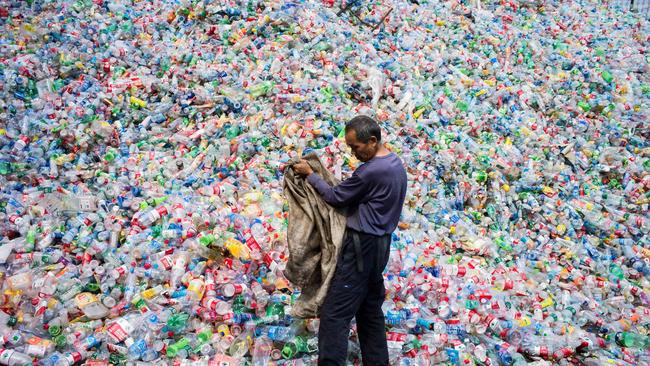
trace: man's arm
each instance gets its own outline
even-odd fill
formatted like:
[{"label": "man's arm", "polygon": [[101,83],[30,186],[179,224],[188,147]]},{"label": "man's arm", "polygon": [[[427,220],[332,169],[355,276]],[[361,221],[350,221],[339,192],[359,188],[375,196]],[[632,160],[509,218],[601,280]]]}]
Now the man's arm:
[{"label": "man's arm", "polygon": [[367,185],[356,171],[350,177],[336,186],[332,187],[326,182],[316,173],[312,173],[308,175],[307,180],[317,191],[321,195],[325,202],[334,207],[346,207],[362,198],[366,192]]}]

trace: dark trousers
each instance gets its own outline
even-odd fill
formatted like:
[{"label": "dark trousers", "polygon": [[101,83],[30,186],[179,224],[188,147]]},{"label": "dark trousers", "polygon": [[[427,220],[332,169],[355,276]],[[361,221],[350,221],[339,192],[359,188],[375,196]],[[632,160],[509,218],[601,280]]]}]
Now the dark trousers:
[{"label": "dark trousers", "polygon": [[352,318],[356,318],[358,334],[364,366],[388,365],[388,355],[384,316],[381,308],[385,297],[385,287],[382,273],[388,262],[390,247],[390,235],[380,237],[353,231],[347,228],[344,240],[342,252],[338,260],[336,270],[327,295],[320,312],[319,344],[319,366],[341,366],[346,364],[350,325]]}]

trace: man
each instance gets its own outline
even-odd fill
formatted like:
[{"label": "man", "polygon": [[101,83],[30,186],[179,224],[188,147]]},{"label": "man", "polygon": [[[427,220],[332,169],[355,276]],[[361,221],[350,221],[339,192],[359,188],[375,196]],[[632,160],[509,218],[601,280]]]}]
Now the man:
[{"label": "man", "polygon": [[341,254],[327,295],[321,307],[319,335],[319,365],[346,365],[349,330],[352,317],[356,317],[358,333],[364,365],[388,365],[388,356],[384,317],[381,307],[385,298],[385,289],[382,273],[388,261],[391,235],[398,224],[407,188],[407,175],[399,157],[385,148],[381,141],[381,129],[371,117],[357,116],[347,123],[345,129],[345,140],[355,156],[364,163],[350,177],[334,187],[329,186],[304,160],[293,166],[295,172],[305,177],[327,203],[335,207],[347,207],[347,227]]}]

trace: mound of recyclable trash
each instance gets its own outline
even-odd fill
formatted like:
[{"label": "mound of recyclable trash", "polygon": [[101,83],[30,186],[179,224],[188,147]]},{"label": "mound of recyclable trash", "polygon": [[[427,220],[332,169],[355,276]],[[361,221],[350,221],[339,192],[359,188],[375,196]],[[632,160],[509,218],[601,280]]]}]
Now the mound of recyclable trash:
[{"label": "mound of recyclable trash", "polygon": [[[394,233],[386,276],[387,299],[384,306],[392,365],[640,365],[650,363],[650,229],[649,60],[649,21],[621,8],[596,1],[492,1],[466,8],[454,1],[350,1],[343,11],[339,1],[176,0],[172,1],[0,1],[0,365],[307,365],[316,363],[318,319],[293,319],[290,311],[300,292],[285,279],[287,210],[282,193],[283,168],[292,157],[312,149],[338,178],[346,178],[358,165],[342,139],[345,122],[357,114],[369,114],[381,124],[389,148],[400,155],[409,170],[409,189],[399,229]],[[354,325],[350,336],[349,361],[359,363],[360,353]]]}]

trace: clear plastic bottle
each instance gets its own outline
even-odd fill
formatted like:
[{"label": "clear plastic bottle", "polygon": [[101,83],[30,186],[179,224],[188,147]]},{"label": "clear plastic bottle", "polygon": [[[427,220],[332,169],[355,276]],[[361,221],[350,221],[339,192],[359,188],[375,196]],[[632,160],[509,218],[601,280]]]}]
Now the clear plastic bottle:
[{"label": "clear plastic bottle", "polygon": [[0,364],[10,366],[22,366],[27,365],[32,363],[32,358],[25,354],[18,352],[14,350],[6,349],[0,349]]},{"label": "clear plastic bottle", "polygon": [[240,358],[246,355],[252,348],[253,338],[254,334],[255,324],[251,322],[245,324],[244,331],[237,337],[233,341],[229,349],[229,352],[233,357]]},{"label": "clear plastic bottle", "polygon": [[259,337],[261,338],[256,338],[253,346],[252,355],[252,362],[253,366],[260,366],[267,365],[270,360],[270,355],[273,348],[273,343],[271,339],[265,336]]}]

